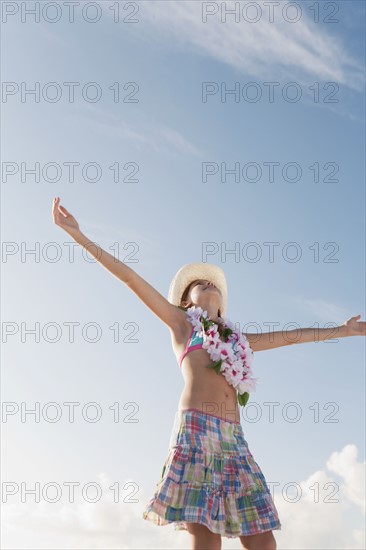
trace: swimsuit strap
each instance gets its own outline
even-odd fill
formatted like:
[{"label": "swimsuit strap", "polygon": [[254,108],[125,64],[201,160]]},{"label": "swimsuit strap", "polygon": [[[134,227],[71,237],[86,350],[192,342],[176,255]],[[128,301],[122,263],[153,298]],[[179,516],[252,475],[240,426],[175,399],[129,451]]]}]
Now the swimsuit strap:
[{"label": "swimsuit strap", "polygon": [[[184,350],[181,355],[179,362],[180,366],[181,366],[183,360],[186,355],[191,351],[197,349],[202,349],[203,337],[196,337],[197,331],[196,332],[192,326],[192,329],[189,337]],[[195,344],[191,344],[196,340],[199,340],[199,342]]]}]

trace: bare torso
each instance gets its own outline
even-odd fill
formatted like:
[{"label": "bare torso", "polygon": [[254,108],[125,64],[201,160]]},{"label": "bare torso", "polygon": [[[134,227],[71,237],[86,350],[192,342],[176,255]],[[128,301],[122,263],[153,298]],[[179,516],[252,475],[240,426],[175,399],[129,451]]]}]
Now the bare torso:
[{"label": "bare torso", "polygon": [[[235,389],[226,380],[222,374],[218,374],[212,369],[206,366],[213,363],[207,350],[202,348],[190,351],[184,358],[182,362],[181,369],[185,384],[179,400],[178,409],[196,408],[203,412],[216,415],[227,420],[240,422],[240,412]],[[178,365],[180,357],[184,350],[192,330],[192,325],[186,318],[186,314],[182,310],[182,323],[178,330],[174,331],[170,330],[173,350],[177,359]]]}]

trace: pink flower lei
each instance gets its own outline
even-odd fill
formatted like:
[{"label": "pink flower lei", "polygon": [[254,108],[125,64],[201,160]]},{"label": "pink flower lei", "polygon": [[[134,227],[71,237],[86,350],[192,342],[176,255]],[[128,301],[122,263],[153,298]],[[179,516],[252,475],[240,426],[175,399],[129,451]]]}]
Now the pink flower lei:
[{"label": "pink flower lei", "polygon": [[249,398],[249,391],[255,391],[257,379],[252,377],[253,352],[245,335],[236,330],[233,323],[224,317],[219,317],[219,322],[224,328],[223,334],[224,340],[222,340],[218,331],[218,324],[207,317],[207,311],[203,311],[201,307],[197,306],[192,306],[186,310],[189,321],[197,332],[199,337],[203,337],[203,342],[202,347],[207,350],[213,363],[207,366],[213,368],[217,374],[222,374],[228,383],[234,387],[237,391],[237,398],[238,402],[241,406],[245,406]]}]

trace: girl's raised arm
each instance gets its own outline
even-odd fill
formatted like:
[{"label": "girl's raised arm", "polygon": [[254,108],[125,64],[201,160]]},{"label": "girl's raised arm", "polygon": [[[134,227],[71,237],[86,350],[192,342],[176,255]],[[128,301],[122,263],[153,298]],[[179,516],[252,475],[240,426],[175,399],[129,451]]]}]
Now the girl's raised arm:
[{"label": "girl's raised arm", "polygon": [[130,288],[150,310],[166,324],[172,331],[177,332],[181,330],[184,323],[185,316],[184,312],[172,304],[152,286],[133,270],[128,266],[104,250],[85,236],[80,230],[78,222],[76,220],[67,209],[60,205],[60,197],[55,197],[53,203],[53,215],[54,223],[66,231],[76,242],[82,246],[106,269]]},{"label": "girl's raised arm", "polygon": [[249,341],[250,346],[254,352],[266,350],[294,344],[322,341],[328,339],[340,338],[352,336],[366,336],[366,322],[358,320],[362,315],[358,315],[348,319],[346,322],[339,326],[328,328],[302,328],[284,331],[280,331],[268,332],[260,334],[252,333],[254,334],[243,333]]}]

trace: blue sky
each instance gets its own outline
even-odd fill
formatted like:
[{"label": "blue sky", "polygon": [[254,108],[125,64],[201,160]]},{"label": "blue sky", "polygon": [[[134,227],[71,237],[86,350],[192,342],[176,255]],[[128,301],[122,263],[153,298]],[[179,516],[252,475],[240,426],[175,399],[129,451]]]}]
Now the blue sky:
[{"label": "blue sky", "polygon": [[[331,13],[320,3],[320,23],[315,23],[308,2],[298,2],[302,17],[292,25],[279,15],[271,24],[265,11],[257,23],[221,21],[220,12],[202,21],[202,3],[190,1],[136,2],[138,23],[113,22],[110,2],[99,2],[101,19],[91,25],[75,7],[75,22],[70,24],[65,6],[59,2],[60,20],[54,23],[13,14],[2,25],[2,81],[29,88],[56,81],[62,94],[57,103],[13,93],[2,99],[2,219],[3,261],[2,314],[8,337],[3,336],[2,400],[15,406],[3,428],[3,480],[32,487],[34,483],[96,482],[107,489],[97,504],[86,503],[77,491],[75,503],[70,503],[64,490],[58,504],[21,502],[19,493],[10,497],[4,509],[4,545],[8,548],[182,548],[188,535],[146,523],[140,518],[160,476],[183,382],[166,327],[130,290],[75,246],[73,259],[70,255],[71,238],[52,222],[51,208],[54,195],[76,217],[84,234],[110,252],[118,250],[118,256],[166,297],[171,279],[183,264],[206,260],[224,268],[229,288],[227,317],[243,328],[253,322],[265,332],[271,322],[281,331],[289,322],[304,327],[340,324],[355,314],[365,320],[364,11],[364,2],[336,2],[338,23],[325,22]],[[283,528],[275,533],[278,548],[363,548],[365,515],[364,483],[365,339],[357,338],[289,346],[254,354],[254,371],[260,382],[242,421],[245,437],[268,482],[277,483],[273,493]],[[20,416],[21,407],[43,406],[57,402],[61,416],[57,422]],[[98,402],[103,417],[97,422],[86,422],[80,411],[89,402]],[[87,102],[79,90],[92,81],[103,91],[99,102]],[[123,498],[132,493],[137,502],[114,503],[108,488],[118,482]],[[301,498],[293,504],[285,498],[286,484],[293,482],[302,489]],[[122,98],[136,89],[135,102],[114,102],[111,87],[118,81]],[[92,162],[102,170],[98,181],[87,181],[81,169]],[[282,415],[291,402],[302,413],[298,422],[291,422]],[[202,102],[202,83],[214,83],[219,91]],[[283,100],[282,91],[294,92],[293,81],[303,97],[297,102]],[[237,162],[242,170],[239,180],[228,174],[225,181],[220,166],[232,170]],[[218,92],[237,85],[242,93],[237,101]],[[68,102],[66,82],[77,82],[74,103]],[[217,173],[202,181],[204,162],[217,167]],[[77,402],[74,422],[69,422],[66,402]],[[33,168],[36,162],[40,165],[39,182],[21,167]],[[268,101],[268,82],[276,82],[274,102]],[[40,338],[23,334],[39,322]],[[300,174],[297,182],[293,166],[282,178],[286,164],[295,162]],[[277,163],[273,182],[268,179],[268,163]],[[270,421],[267,402],[276,402],[274,421]],[[119,163],[121,178],[115,183],[111,167]],[[75,323],[75,338],[71,341],[66,323]],[[137,166],[134,183],[122,179]],[[239,547],[239,543],[223,539],[223,548]],[[263,94],[256,103],[249,100],[255,89]],[[76,162],[74,179],[70,178],[67,166]],[[121,422],[112,421],[117,402]],[[276,243],[273,260],[269,256],[269,243]],[[59,178],[54,168],[46,170],[48,163],[58,163]],[[298,261],[290,261],[296,249],[288,243],[296,243]],[[315,502],[314,487],[319,487],[319,502]],[[257,422],[253,420],[256,410],[262,413]],[[89,180],[97,173],[89,167]],[[313,176],[319,166],[319,182]],[[205,247],[215,252],[204,256]],[[23,252],[36,249],[36,256]],[[226,252],[236,248],[238,256]]]}]

